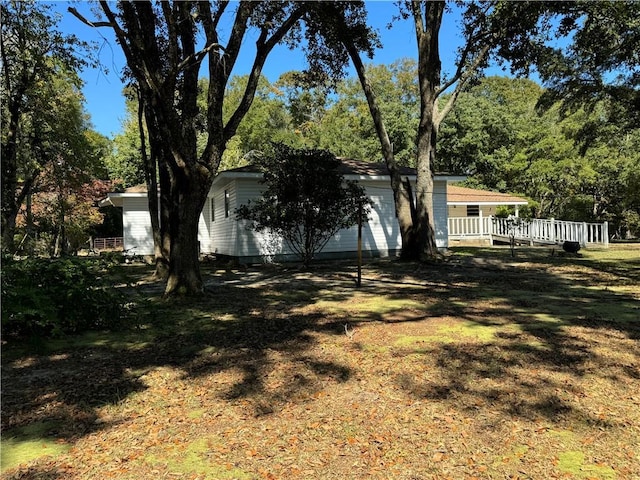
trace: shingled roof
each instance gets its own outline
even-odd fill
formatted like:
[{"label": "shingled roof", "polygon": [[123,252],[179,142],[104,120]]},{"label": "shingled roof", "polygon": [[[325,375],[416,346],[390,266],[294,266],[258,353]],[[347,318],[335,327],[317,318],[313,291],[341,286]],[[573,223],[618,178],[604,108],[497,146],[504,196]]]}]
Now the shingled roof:
[{"label": "shingled roof", "polygon": [[[388,176],[388,171],[385,163],[376,163],[344,158],[339,158],[341,164],[338,168],[339,172],[344,175],[379,176]],[[220,174],[247,173],[260,173],[259,168],[253,164],[220,172]],[[401,176],[416,176],[416,170],[412,168],[401,166],[399,169]]]},{"label": "shingled roof", "polygon": [[452,204],[482,204],[511,205],[525,205],[528,203],[526,199],[503,193],[473,189],[450,184],[447,188],[447,203]]}]

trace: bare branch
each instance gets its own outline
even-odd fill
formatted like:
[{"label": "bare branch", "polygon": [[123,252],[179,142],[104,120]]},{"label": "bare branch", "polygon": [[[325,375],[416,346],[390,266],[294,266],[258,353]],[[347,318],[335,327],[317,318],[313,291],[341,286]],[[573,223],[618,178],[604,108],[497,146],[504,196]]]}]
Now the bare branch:
[{"label": "bare branch", "polygon": [[108,21],[91,21],[78,12],[75,7],[68,7],[67,11],[77,18],[83,23],[91,27],[97,28],[98,27],[110,27],[115,28],[114,22]]},{"label": "bare branch", "polygon": [[277,43],[279,43],[296,22],[298,22],[304,13],[304,6],[298,6],[291,14],[269,38],[267,38],[268,32],[267,27],[263,27],[259,38],[257,42],[257,50],[256,55],[243,97],[239,105],[231,117],[224,129],[225,138],[229,139],[233,136],[240,122],[250,107],[256,90],[263,66],[268,55]]},{"label": "bare branch", "polygon": [[490,40],[493,40],[495,36],[492,34],[485,34],[479,34],[475,40],[469,40],[466,44],[465,48],[461,54],[460,57],[455,74],[442,85],[439,90],[439,94],[445,91],[458,81],[464,73],[464,69],[468,58],[471,53],[474,46],[476,44],[483,39],[486,39],[484,49],[493,47]]},{"label": "bare branch", "polygon": [[218,43],[214,43],[207,46],[203,49],[188,56],[178,65],[177,70],[180,71],[192,65],[196,65],[202,62],[202,61],[212,50],[217,49],[224,51],[224,47]]},{"label": "bare branch", "polygon": [[[479,66],[486,58],[491,47],[490,44],[486,44],[481,50],[471,65],[459,75],[456,81],[458,81],[454,90],[444,107],[436,113],[434,111],[434,125],[438,128],[441,122],[446,116],[449,113],[466,84],[475,73]],[[447,88],[455,82],[448,81],[446,87]],[[438,95],[443,92],[445,88],[439,90]]]}]

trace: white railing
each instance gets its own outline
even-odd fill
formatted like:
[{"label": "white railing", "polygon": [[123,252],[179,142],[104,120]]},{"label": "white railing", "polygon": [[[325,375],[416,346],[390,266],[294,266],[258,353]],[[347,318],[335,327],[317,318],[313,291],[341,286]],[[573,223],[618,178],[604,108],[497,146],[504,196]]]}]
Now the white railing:
[{"label": "white railing", "polygon": [[454,238],[482,238],[491,234],[491,217],[449,217],[448,221],[449,237]]},{"label": "white railing", "polygon": [[123,237],[99,237],[92,239],[92,248],[99,251],[104,250],[108,250],[123,249]]},{"label": "white railing", "polygon": [[449,238],[454,239],[509,237],[513,233],[516,240],[534,243],[542,243],[559,244],[565,241],[573,241],[578,242],[583,246],[590,244],[597,244],[608,246],[608,222],[596,223],[574,222],[551,219],[542,219],[522,220],[515,226],[505,218],[487,217],[450,217],[448,220]]}]

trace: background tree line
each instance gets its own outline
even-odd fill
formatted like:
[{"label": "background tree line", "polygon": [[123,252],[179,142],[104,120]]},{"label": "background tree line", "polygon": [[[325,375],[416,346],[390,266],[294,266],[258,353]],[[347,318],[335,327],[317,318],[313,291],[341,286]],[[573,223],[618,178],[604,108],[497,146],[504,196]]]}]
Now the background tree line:
[{"label": "background tree line", "polygon": [[52,13],[50,4],[13,1],[1,3],[2,29],[0,40],[2,63],[1,91],[2,139],[2,249],[23,254],[44,253],[59,255],[77,250],[100,225],[103,218],[95,204],[96,199],[112,189],[104,161],[110,150],[109,140],[92,129],[81,90],[80,69],[92,61],[90,46],[71,35],[63,35],[56,28],[61,16]]}]

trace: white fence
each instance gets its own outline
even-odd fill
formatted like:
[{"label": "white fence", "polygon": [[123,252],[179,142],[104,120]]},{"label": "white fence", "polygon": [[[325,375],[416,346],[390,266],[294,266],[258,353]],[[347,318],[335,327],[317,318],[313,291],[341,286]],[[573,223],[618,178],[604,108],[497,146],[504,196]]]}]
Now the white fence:
[{"label": "white fence", "polygon": [[466,238],[485,238],[491,236],[492,223],[491,221],[492,217],[449,217],[448,222],[448,230],[449,238],[461,239]]},{"label": "white fence", "polygon": [[572,241],[579,242],[581,246],[594,245],[601,245],[608,246],[608,222],[600,223],[572,222],[552,219],[543,219],[521,220],[519,224],[514,226],[505,218],[487,217],[452,217],[448,219],[449,239],[507,239],[513,233],[516,240],[527,241],[531,244],[538,243],[559,244],[565,241]]},{"label": "white fence", "polygon": [[123,237],[98,237],[91,240],[92,245],[91,248],[98,251],[105,250],[115,250],[123,248]]}]

